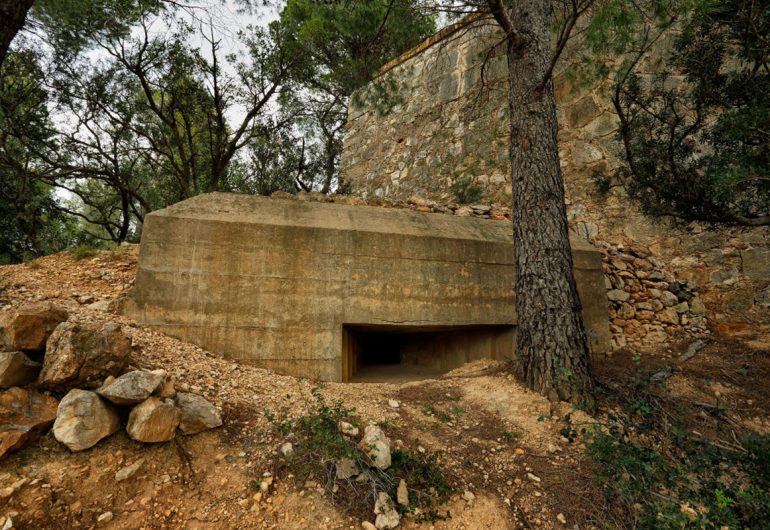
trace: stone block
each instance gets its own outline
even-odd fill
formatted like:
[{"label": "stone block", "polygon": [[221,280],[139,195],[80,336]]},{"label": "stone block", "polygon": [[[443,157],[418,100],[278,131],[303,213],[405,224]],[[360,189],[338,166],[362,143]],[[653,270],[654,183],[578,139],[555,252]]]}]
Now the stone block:
[{"label": "stone block", "polygon": [[598,105],[594,101],[593,97],[589,94],[568,107],[566,114],[569,125],[574,128],[584,126],[599,116],[602,112]]},{"label": "stone block", "polygon": [[592,144],[584,142],[577,142],[573,145],[572,154],[572,159],[574,164],[578,166],[583,166],[601,160],[604,156],[601,150]]},{"label": "stone block", "polygon": [[56,417],[58,402],[54,397],[39,393],[35,391],[15,387],[4,391],[0,391],[0,440],[0,458],[12,451],[20,448],[45,433],[53,423]]},{"label": "stone block", "polygon": [[128,360],[131,349],[131,340],[122,330],[119,324],[112,322],[101,325],[90,323],[81,324],[65,322],[58,326],[49,339],[38,383],[46,388],[71,388],[75,386],[97,387],[106,376],[115,376],[120,373]]},{"label": "stone block", "polygon": [[741,251],[742,266],[744,275],[755,281],[770,281],[770,248],[753,248]]}]

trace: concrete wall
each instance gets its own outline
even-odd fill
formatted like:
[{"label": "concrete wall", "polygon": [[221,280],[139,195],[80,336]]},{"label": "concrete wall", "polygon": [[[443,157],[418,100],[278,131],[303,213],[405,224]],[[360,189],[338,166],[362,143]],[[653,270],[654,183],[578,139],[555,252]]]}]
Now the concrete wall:
[{"label": "concrete wall", "polygon": [[[610,315],[615,348],[629,343],[640,349],[703,333],[710,327],[717,331],[739,330],[752,323],[770,323],[770,228],[716,228],[697,223],[674,225],[666,219],[650,219],[642,214],[613,176],[622,163],[621,147],[616,137],[617,120],[608,96],[608,82],[586,87],[562,70],[555,75],[555,92],[558,106],[560,157],[565,181],[567,210],[572,229],[602,250],[611,302]],[[371,106],[351,107],[341,162],[341,175],[358,196],[444,205],[459,215],[468,215],[469,208],[452,205],[459,201],[454,187],[465,178],[484,193],[477,203],[503,216],[511,211],[510,170],[508,158],[508,113],[506,67],[502,49],[488,57],[485,49],[498,39],[494,24],[450,31],[421,49],[389,64],[386,74],[402,85],[403,102],[387,115],[380,114]],[[654,72],[662,54],[654,54],[640,66],[643,76]],[[601,195],[596,185],[596,176],[610,180],[609,194]],[[569,65],[571,54],[568,49],[562,65]],[[488,59],[482,84],[482,64]]]},{"label": "concrete wall", "polygon": [[[428,326],[515,325],[513,248],[510,226],[503,222],[371,207],[307,202],[225,194],[207,194],[180,203],[146,216],[134,291],[124,310],[142,323],[227,356],[252,361],[261,366],[296,375],[334,381],[343,380],[342,325]],[[609,344],[606,301],[600,254],[583,242],[573,243],[576,277],[593,350],[605,352]]]}]

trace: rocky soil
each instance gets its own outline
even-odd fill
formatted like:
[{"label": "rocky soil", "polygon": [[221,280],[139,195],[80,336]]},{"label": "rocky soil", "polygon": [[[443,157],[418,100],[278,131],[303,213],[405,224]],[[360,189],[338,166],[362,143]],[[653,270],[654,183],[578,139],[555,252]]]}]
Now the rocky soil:
[{"label": "rocky soil", "polygon": [[[299,482],[282,465],[281,447],[286,443],[267,420],[263,411],[294,416],[308,411],[314,404],[311,391],[318,386],[329,401],[343,400],[360,424],[379,423],[392,441],[413,450],[439,451],[439,462],[455,491],[447,506],[452,519],[419,524],[405,516],[398,528],[470,529],[599,527],[606,508],[582,451],[585,441],[580,435],[571,443],[562,436],[565,415],[571,412],[572,425],[591,425],[595,420],[562,404],[554,405],[519,386],[502,364],[479,360],[438,379],[399,384],[324,384],[286,376],[226,359],[141,326],[110,311],[114,301],[132,287],[138,248],[126,246],[78,261],[68,252],[40,259],[29,264],[0,267],[0,311],[10,311],[28,302],[52,302],[66,308],[71,323],[84,327],[118,323],[132,344],[123,372],[161,370],[177,391],[203,397],[221,411],[223,426],[190,436],[178,435],[164,444],[133,440],[126,429],[128,405],[119,414],[122,427],[87,450],[72,452],[49,431],[33,443],[0,459],[0,528],[206,528],[357,529],[376,520],[373,511],[367,520],[342,509],[340,500],[326,495],[315,481]],[[728,395],[748,411],[736,420],[769,429],[758,409],[767,406],[755,387],[745,392],[727,380],[719,388],[700,385],[702,373],[690,380],[684,372],[671,379],[671,388],[694,393],[699,400]],[[736,339],[746,351],[767,351],[770,334],[766,331]],[[696,367],[698,359],[709,354],[720,359],[718,343],[713,341],[685,363]],[[681,350],[663,351],[660,356],[676,360]],[[63,391],[53,389],[47,393],[57,400],[65,396]]]}]

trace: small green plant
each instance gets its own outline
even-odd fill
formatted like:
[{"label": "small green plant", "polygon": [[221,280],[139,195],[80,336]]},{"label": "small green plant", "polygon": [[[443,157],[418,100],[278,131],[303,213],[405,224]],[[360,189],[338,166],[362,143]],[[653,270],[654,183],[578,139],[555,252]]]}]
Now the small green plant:
[{"label": "small green plant", "polygon": [[479,186],[474,186],[471,176],[463,176],[456,179],[451,186],[451,190],[456,200],[460,204],[468,204],[479,201],[483,195],[483,191]]},{"label": "small green plant", "polygon": [[[352,415],[356,409],[345,407],[342,401],[329,405],[318,388],[311,390],[316,403],[310,412],[295,418],[289,418],[285,407],[277,413],[267,410],[263,414],[276,432],[292,441],[294,450],[290,458],[285,459],[285,469],[289,469],[299,482],[312,478],[320,481],[334,502],[339,504],[353,515],[365,516],[371,513],[374,501],[373,490],[387,492],[394,500],[399,482],[403,479],[406,483],[409,491],[409,506],[397,506],[400,512],[413,514],[418,521],[433,521],[450,517],[449,512],[442,514],[438,512],[438,507],[449,499],[451,489],[438,464],[438,455],[430,452],[416,452],[402,448],[391,450],[391,465],[385,470],[375,467],[364,449],[358,445],[357,440],[340,432],[339,423],[345,421],[354,425],[358,423]],[[344,480],[336,480],[336,464],[343,459],[352,459],[360,473],[358,477]],[[384,431],[392,426],[391,421],[380,422],[380,426]],[[259,481],[252,481],[252,488],[259,488]]]},{"label": "small green plant", "polygon": [[[578,432],[572,422],[571,414],[569,413],[563,417],[564,426],[560,430],[560,435],[565,438],[566,438],[569,443],[573,443],[578,436]],[[585,431],[583,428],[583,434]]]},{"label": "small green plant", "polygon": [[92,258],[98,255],[98,250],[92,247],[85,245],[80,245],[80,246],[73,248],[68,251],[69,254],[74,260],[79,261]]},{"label": "small green plant", "polygon": [[422,412],[426,415],[434,418],[442,422],[449,422],[453,419],[451,416],[442,410],[437,408],[432,404],[428,404],[423,407]]},{"label": "small green plant", "polygon": [[391,418],[385,418],[376,423],[378,424],[377,425],[384,430],[388,430],[395,429],[397,426],[395,419]]},{"label": "small green plant", "polygon": [[512,431],[507,430],[503,430],[501,434],[501,438],[505,441],[509,443],[515,442],[520,436],[520,433]]},{"label": "small green plant", "polygon": [[453,406],[449,411],[449,412],[452,416],[457,417],[461,415],[465,412],[461,407],[457,406]]},{"label": "small green plant", "polygon": [[649,392],[650,378],[641,372],[633,381],[628,395],[622,398],[620,411],[608,415],[609,424],[593,431],[588,449],[607,497],[621,504],[628,513],[635,511],[638,516],[635,529],[724,528],[765,528],[770,517],[770,436],[749,433],[729,444],[714,442],[695,434],[681,423],[675,412],[665,410]]}]

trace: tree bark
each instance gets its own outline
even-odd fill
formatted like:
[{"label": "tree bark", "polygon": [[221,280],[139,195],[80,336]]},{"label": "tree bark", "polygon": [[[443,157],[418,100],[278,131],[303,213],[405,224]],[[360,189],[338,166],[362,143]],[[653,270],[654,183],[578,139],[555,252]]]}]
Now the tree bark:
[{"label": "tree bark", "polygon": [[9,48],[12,41],[25,24],[27,14],[35,0],[0,0],[0,67],[1,67],[7,54]]},{"label": "tree bark", "polygon": [[529,387],[555,400],[566,400],[588,408],[593,408],[593,386],[590,368],[590,355],[574,276],[564,197],[564,188],[558,153],[556,108],[551,78],[544,83],[551,59],[551,0],[515,0],[507,17],[508,29],[507,45],[509,93],[513,228],[516,273],[517,353],[519,375]]}]

